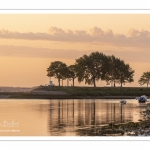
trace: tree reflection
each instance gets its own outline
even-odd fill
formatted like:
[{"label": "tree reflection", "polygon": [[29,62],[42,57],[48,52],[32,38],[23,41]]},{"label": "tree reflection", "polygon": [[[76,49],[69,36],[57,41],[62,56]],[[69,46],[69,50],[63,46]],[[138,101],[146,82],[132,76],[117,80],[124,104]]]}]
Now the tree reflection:
[{"label": "tree reflection", "polygon": [[79,101],[78,102],[78,120],[77,118],[78,122],[78,126],[84,126],[84,122],[83,113],[83,102]]},{"label": "tree reflection", "polygon": [[95,100],[94,100],[92,101],[91,102],[91,125],[95,125]]},{"label": "tree reflection", "polygon": [[73,126],[74,124],[74,99],[72,102],[73,107],[72,111],[73,121]]},{"label": "tree reflection", "polygon": [[116,111],[115,102],[114,105],[114,114],[113,112],[114,120],[114,124],[115,122],[115,116],[116,112],[115,109]]},{"label": "tree reflection", "polygon": [[90,123],[90,116],[89,118],[90,114],[91,108],[91,103],[90,103],[87,101],[85,101],[85,125],[89,125]]},{"label": "tree reflection", "polygon": [[131,106],[130,105],[132,104],[128,104],[124,106],[119,103],[113,101],[111,102],[95,100],[94,99],[92,100],[56,100],[50,101],[49,121],[49,129],[50,135],[65,135],[72,132],[73,133],[79,135],[100,135],[101,133],[101,126],[105,124],[116,123],[122,123],[126,121],[132,121],[131,110],[130,111]]},{"label": "tree reflection", "polygon": [[122,124],[123,116],[122,109],[123,105],[121,103],[121,105],[120,109],[121,107],[120,112],[121,110],[121,116],[120,114],[121,118],[121,122]]}]

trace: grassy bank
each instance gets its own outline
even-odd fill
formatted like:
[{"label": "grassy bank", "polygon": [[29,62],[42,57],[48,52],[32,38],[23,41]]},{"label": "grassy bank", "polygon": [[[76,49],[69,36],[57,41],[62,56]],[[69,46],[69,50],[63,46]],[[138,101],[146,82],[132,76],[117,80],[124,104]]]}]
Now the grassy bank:
[{"label": "grassy bank", "polygon": [[35,89],[37,90],[52,91],[63,91],[71,95],[78,96],[138,96],[145,95],[150,96],[150,88],[133,87],[121,87],[123,88],[119,87],[71,87],[73,86],[68,87],[66,86],[62,87],[54,86],[55,87],[47,86],[39,86],[39,87]]},{"label": "grassy bank", "polygon": [[18,98],[37,99],[82,99],[86,98],[89,99],[93,98],[97,99],[101,99],[124,98],[132,99],[136,97],[137,96],[145,95],[150,96],[150,88],[134,87],[93,87],[76,87],[68,86],[70,87],[64,86],[65,87],[59,86],[40,86],[35,89],[29,92],[0,92],[0,96],[7,95],[9,99],[10,98]]}]

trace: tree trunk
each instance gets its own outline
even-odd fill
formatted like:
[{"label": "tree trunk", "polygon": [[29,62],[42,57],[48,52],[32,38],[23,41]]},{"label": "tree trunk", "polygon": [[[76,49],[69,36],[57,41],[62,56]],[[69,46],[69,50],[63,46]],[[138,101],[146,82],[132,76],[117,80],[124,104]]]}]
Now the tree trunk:
[{"label": "tree trunk", "polygon": [[122,80],[121,82],[121,88],[122,86]]},{"label": "tree trunk", "polygon": [[115,86],[115,80],[114,82],[114,88]]},{"label": "tree trunk", "polygon": [[96,85],[95,78],[93,78],[94,87],[96,87]]},{"label": "tree trunk", "polygon": [[122,74],[121,76],[121,88],[122,86]]},{"label": "tree trunk", "polygon": [[63,78],[62,80],[62,87],[63,85]]},{"label": "tree trunk", "polygon": [[74,77],[73,79],[73,87],[74,85]]},{"label": "tree trunk", "polygon": [[58,81],[60,87],[60,78],[58,78]]},{"label": "tree trunk", "polygon": [[69,80],[67,78],[67,86],[69,86]]}]

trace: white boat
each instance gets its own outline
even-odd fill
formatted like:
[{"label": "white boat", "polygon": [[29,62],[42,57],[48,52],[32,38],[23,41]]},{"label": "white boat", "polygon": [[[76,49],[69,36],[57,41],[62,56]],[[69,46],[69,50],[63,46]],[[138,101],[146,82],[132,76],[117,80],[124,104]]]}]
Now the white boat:
[{"label": "white boat", "polygon": [[120,100],[120,102],[122,105],[126,104],[126,100]]},{"label": "white boat", "polygon": [[138,103],[143,103],[147,102],[147,96],[145,95],[143,95],[139,97],[134,98],[140,102]]}]

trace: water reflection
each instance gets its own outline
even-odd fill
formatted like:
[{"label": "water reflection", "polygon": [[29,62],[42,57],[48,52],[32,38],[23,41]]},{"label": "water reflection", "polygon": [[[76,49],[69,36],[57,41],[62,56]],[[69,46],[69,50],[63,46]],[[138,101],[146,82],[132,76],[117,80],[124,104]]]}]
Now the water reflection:
[{"label": "water reflection", "polygon": [[50,108],[49,128],[50,135],[83,135],[83,133],[79,132],[83,129],[91,130],[91,128],[93,133],[92,135],[96,135],[96,129],[106,124],[113,123],[123,123],[131,121],[137,121],[140,119],[140,115],[137,115],[137,114],[141,108],[137,107],[139,105],[136,101],[132,100],[128,100],[127,104],[126,105],[122,105],[118,102],[120,101],[112,100],[82,100],[57,100],[53,101],[50,101],[50,106],[54,106]]},{"label": "water reflection", "polygon": [[[141,105],[137,101],[133,100],[127,100],[127,105],[121,105],[118,100],[93,100],[95,99],[89,100],[52,100],[8,100],[4,99],[0,101],[0,135],[5,135],[9,136],[13,135],[34,136],[70,136],[93,135],[100,135],[101,127],[107,124],[112,123],[123,123],[131,121],[137,122],[141,117],[139,112],[145,108],[138,106]],[[1,126],[5,120],[8,121],[12,121],[19,122],[19,127],[15,128],[21,132],[1,132],[7,129],[14,129],[14,127],[9,127],[11,128]],[[144,105],[146,104],[141,104]]]}]

